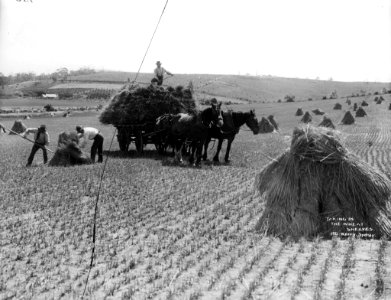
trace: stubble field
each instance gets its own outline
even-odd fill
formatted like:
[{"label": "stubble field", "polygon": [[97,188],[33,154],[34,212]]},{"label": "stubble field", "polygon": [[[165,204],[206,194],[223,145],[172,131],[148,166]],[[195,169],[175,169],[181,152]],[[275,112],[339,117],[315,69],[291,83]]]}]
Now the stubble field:
[{"label": "stubble field", "polygon": [[[281,129],[279,133],[254,135],[244,126],[234,142],[229,165],[206,163],[200,168],[174,166],[171,157],[159,157],[151,146],[142,157],[132,151],[126,156],[119,153],[116,139],[111,149],[99,199],[95,259],[86,290],[86,298],[94,299],[391,299],[391,242],[381,240],[340,239],[326,240],[319,238],[311,241],[301,240],[297,242],[267,237],[253,230],[263,210],[263,200],[253,188],[255,175],[273,158],[289,147],[291,134],[301,117],[293,116],[299,106],[305,111],[320,108],[326,112],[340,131],[346,146],[365,161],[391,176],[391,140],[391,111],[387,109],[391,99],[387,94],[386,101],[378,105],[368,98],[367,117],[356,119],[356,125],[338,125],[348,107],[344,99],[295,103],[269,103],[250,106],[234,105],[232,109],[245,111],[255,107],[258,119],[273,114]],[[1,151],[0,194],[0,299],[65,299],[82,298],[90,263],[94,208],[102,164],[64,168],[42,166],[42,153],[37,153],[34,167],[24,168],[31,146],[21,138],[2,134],[0,138]],[[28,127],[45,123],[51,136],[53,151],[60,131],[73,130],[77,124],[99,127],[105,138],[104,149],[108,150],[114,131],[112,127],[100,125],[96,116],[65,118],[47,118],[23,120]],[[332,110],[336,101],[342,104],[342,110]],[[13,119],[0,121],[8,127],[12,127]],[[313,124],[318,124],[323,116],[313,116]],[[355,98],[352,102],[361,102],[364,98]],[[216,146],[209,150],[209,158],[215,150]]]}]

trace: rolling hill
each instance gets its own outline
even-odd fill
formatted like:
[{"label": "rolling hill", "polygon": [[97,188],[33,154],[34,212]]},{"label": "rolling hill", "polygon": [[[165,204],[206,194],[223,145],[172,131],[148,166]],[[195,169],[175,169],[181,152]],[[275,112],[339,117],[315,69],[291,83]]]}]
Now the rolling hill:
[{"label": "rolling hill", "polygon": [[[368,93],[380,92],[384,88],[391,90],[391,83],[357,82],[346,82],[315,80],[266,76],[217,75],[208,74],[175,74],[175,76],[169,78],[164,82],[168,85],[180,85],[187,86],[191,80],[196,92],[214,96],[219,96],[247,100],[254,102],[274,102],[280,99],[283,101],[285,96],[289,94],[296,96],[296,101],[312,99],[320,99],[324,96],[329,97],[332,92],[336,90],[339,97],[351,96],[353,94],[362,94],[362,90]],[[69,81],[84,82],[104,82],[111,84],[118,82],[123,83],[134,80],[136,73],[106,71],[87,75],[73,76],[68,78]],[[141,73],[137,78],[137,82],[143,84],[149,84],[153,75],[149,73]]]}]

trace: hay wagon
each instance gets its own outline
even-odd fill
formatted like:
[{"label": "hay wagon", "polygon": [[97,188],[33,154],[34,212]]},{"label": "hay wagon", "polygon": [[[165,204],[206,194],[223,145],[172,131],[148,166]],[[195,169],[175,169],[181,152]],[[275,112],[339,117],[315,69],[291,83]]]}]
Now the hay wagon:
[{"label": "hay wagon", "polygon": [[154,144],[157,151],[162,152],[165,147],[164,138],[161,134],[161,131],[157,130],[154,122],[150,122],[146,123],[138,124],[116,125],[117,131],[117,139],[119,144],[120,150],[124,152],[128,151],[132,141],[135,145],[136,149],[138,153],[143,153],[144,147],[148,144]]},{"label": "hay wagon", "polygon": [[182,112],[189,112],[195,109],[195,102],[189,89],[185,89],[181,86],[164,88],[151,86],[145,87],[134,86],[125,89],[114,95],[109,104],[101,114],[99,120],[104,124],[113,124],[117,129],[117,138],[119,145],[121,151],[128,151],[130,145],[133,141],[139,154],[142,153],[146,144],[154,144],[157,150],[162,153],[165,148],[165,137],[164,130],[159,130],[156,125],[157,118],[165,114],[174,114]]}]

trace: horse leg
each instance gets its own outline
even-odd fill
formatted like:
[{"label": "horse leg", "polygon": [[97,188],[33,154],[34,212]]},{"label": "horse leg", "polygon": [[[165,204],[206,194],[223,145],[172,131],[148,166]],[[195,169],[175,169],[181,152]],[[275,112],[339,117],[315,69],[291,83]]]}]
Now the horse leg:
[{"label": "horse leg", "polygon": [[179,163],[183,163],[182,155],[182,151],[183,143],[181,141],[177,141],[174,147],[175,155],[175,160],[179,162]]},{"label": "horse leg", "polygon": [[230,148],[231,150],[231,145],[233,141],[234,138],[230,139],[228,139],[227,143],[227,147],[225,155],[225,162],[228,163],[230,162],[229,158]]},{"label": "horse leg", "polygon": [[213,161],[218,162],[219,162],[219,154],[221,150],[223,141],[223,139],[219,139],[218,141],[218,145],[215,156],[214,155]]},{"label": "horse leg", "polygon": [[211,140],[211,139],[209,136],[205,141],[204,146],[204,150],[203,157],[202,157],[205,162],[207,159],[207,152],[209,144]]},{"label": "horse leg", "polygon": [[196,154],[197,158],[196,157],[196,162],[195,166],[200,166],[201,162],[202,155],[202,151],[204,143],[201,141],[199,141],[196,146],[197,146],[196,150]]},{"label": "horse leg", "polygon": [[195,142],[191,142],[189,151],[189,163],[192,165],[194,162],[195,145]]}]

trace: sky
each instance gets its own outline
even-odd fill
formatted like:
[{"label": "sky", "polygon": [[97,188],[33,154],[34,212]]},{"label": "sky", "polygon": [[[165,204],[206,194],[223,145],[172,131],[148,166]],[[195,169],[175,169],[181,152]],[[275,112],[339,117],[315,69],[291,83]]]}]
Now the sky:
[{"label": "sky", "polygon": [[[185,74],[233,74],[268,75],[285,77],[331,79],[341,81],[370,81],[391,82],[391,0],[169,0],[140,72],[152,73],[158,59],[169,72]],[[0,72],[7,75],[19,72],[50,73],[63,66],[73,71],[83,66],[98,69],[134,72],[138,70],[158,21],[167,0],[0,0]]]}]

